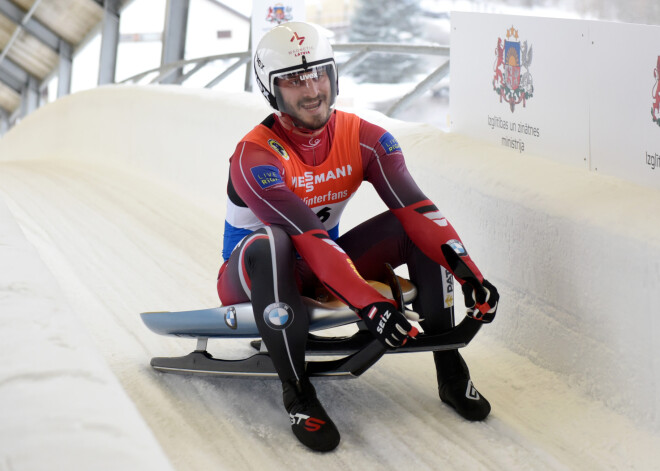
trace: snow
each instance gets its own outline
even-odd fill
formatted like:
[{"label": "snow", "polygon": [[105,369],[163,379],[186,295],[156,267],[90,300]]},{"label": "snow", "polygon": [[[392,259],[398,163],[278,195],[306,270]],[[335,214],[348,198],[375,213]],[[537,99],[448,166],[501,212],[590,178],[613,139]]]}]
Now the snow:
[{"label": "snow", "polygon": [[47,463],[49,469],[117,469],[115,464],[126,463],[141,469],[166,470],[171,468],[154,437],[115,377],[92,345],[64,299],[55,280],[34,249],[26,240],[4,201],[0,201],[0,265],[4,268],[0,273],[0,324],[5,335],[2,348],[2,366],[0,374],[0,400],[2,406],[0,433],[0,470],[43,469]]},{"label": "snow", "polygon": [[[184,355],[193,349],[195,341],[157,336],[141,325],[139,311],[191,309],[216,305],[215,280],[220,259],[227,161],[238,139],[269,112],[259,96],[171,87],[109,86],[75,94],[38,109],[0,140],[0,324],[5,338],[0,349],[0,470],[73,469],[292,469],[408,469],[413,462],[418,469],[500,470],[505,469],[660,469],[660,329],[654,304],[660,282],[660,221],[654,209],[659,192],[532,156],[523,156],[423,125],[392,120],[372,111],[359,113],[386,127],[399,139],[415,179],[457,228],[473,257],[503,295],[496,321],[484,328],[464,352],[477,388],[490,400],[494,410],[484,423],[467,423],[439,401],[430,354],[389,355],[357,380],[315,382],[322,401],[343,435],[338,450],[326,455],[309,453],[291,434],[276,380],[191,377],[158,373],[149,368],[150,357]],[[372,191],[364,189],[351,204],[341,226],[344,230],[384,208]],[[214,355],[238,358],[251,352],[246,341],[210,342],[209,349]]]}]

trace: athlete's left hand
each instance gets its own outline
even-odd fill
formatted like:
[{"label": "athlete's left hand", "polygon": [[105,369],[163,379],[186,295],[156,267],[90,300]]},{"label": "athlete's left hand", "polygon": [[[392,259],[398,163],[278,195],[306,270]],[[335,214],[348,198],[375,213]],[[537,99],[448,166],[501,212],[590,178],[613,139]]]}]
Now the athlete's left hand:
[{"label": "athlete's left hand", "polygon": [[478,283],[476,280],[472,281],[467,281],[463,284],[462,289],[464,294],[467,311],[468,316],[485,323],[490,323],[495,317],[498,305],[499,295],[496,287],[484,279],[482,283]]}]

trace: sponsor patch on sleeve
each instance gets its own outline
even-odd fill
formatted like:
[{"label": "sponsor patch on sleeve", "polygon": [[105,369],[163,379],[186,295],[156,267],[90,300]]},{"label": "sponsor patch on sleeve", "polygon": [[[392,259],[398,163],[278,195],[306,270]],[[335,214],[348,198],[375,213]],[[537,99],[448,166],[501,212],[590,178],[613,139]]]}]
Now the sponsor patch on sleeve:
[{"label": "sponsor patch on sleeve", "polygon": [[397,140],[388,132],[387,132],[378,140],[383,147],[386,152],[386,154],[390,154],[396,152],[401,151],[400,145]]},{"label": "sponsor patch on sleeve", "polygon": [[260,166],[256,166],[251,168],[251,172],[256,181],[263,190],[281,183],[283,183],[283,181],[279,171],[275,166],[267,165],[262,165]]},{"label": "sponsor patch on sleeve", "polygon": [[280,143],[273,139],[269,139],[268,141],[268,145],[286,160],[289,160],[290,158],[286,150]]},{"label": "sponsor patch on sleeve", "polygon": [[467,256],[467,251],[461,242],[455,239],[453,239],[445,243],[458,255],[461,256]]}]

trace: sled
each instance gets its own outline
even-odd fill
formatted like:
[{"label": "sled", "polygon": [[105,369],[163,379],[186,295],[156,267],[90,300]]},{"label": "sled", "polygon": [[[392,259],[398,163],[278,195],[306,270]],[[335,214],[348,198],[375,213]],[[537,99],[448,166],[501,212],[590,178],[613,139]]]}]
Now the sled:
[{"label": "sled", "polygon": [[[277,374],[271,359],[260,340],[250,302],[236,305],[189,311],[169,312],[146,312],[141,314],[142,320],[148,328],[157,334],[196,339],[197,343],[196,349],[187,355],[179,357],[156,357],[151,359],[151,366],[156,370],[167,373],[217,375],[277,378]],[[358,377],[377,362],[384,354],[450,350],[466,347],[482,326],[482,322],[466,316],[458,325],[446,332],[432,335],[421,333],[414,339],[409,339],[405,345],[394,350],[388,350],[368,331],[356,313],[338,299],[332,298],[321,300],[302,297],[308,309],[310,328],[306,349],[306,371],[309,376],[322,377]],[[246,358],[237,360],[215,358],[207,351],[208,339],[224,339],[228,338],[253,338],[252,345],[258,352]],[[409,281],[395,275],[393,269],[388,265],[389,276],[386,284],[374,281],[368,282],[383,295],[396,301],[398,307],[403,313],[406,305],[412,303],[417,293],[415,286]],[[358,330],[353,335],[336,337],[319,335],[324,330],[343,326],[357,323]],[[341,357],[327,360],[310,359],[319,356]],[[415,314],[406,310],[409,316]]]}]

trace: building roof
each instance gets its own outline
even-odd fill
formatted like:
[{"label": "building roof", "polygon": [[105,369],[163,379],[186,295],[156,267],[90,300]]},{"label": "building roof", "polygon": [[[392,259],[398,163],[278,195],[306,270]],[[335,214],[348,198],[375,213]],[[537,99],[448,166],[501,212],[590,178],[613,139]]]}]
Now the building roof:
[{"label": "building roof", "polygon": [[[58,66],[61,53],[70,59],[74,51],[94,33],[102,21],[104,13],[104,0],[0,0],[0,109],[11,115],[20,105],[21,92],[31,79],[41,84]],[[133,0],[117,0],[117,9],[121,9]]]}]

